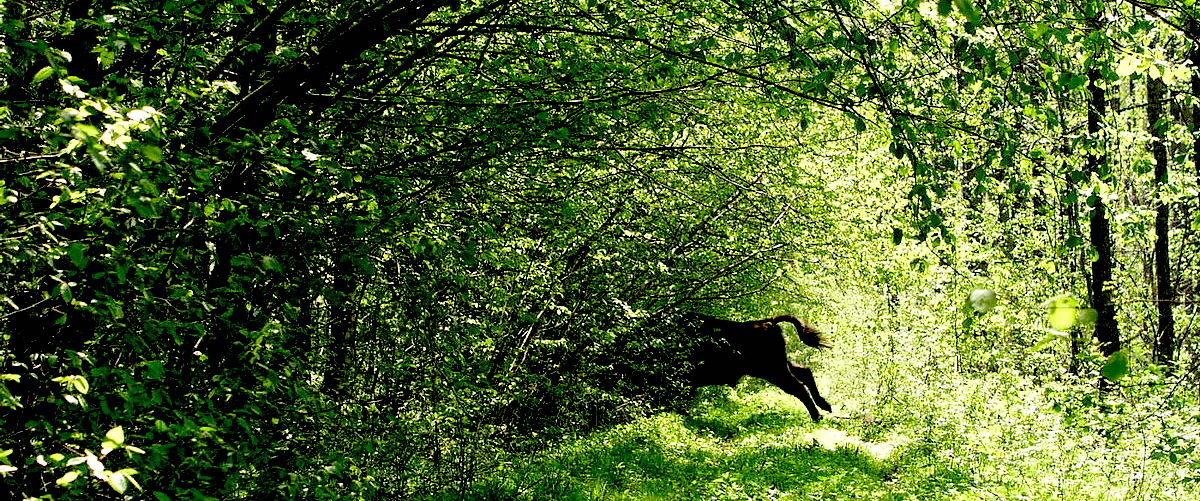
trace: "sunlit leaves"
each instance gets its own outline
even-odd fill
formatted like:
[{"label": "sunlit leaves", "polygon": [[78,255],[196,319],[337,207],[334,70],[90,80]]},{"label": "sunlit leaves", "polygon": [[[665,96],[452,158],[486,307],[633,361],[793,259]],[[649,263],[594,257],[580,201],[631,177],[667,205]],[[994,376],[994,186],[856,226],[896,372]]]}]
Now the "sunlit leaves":
[{"label": "sunlit leaves", "polygon": [[44,67],[34,74],[32,81],[35,84],[47,79],[54,75],[57,71],[53,68],[49,66]]},{"label": "sunlit leaves", "polygon": [[55,485],[67,487],[83,477],[84,470],[77,467],[84,465],[92,477],[106,483],[115,491],[122,494],[131,486],[141,490],[141,486],[134,477],[138,472],[132,468],[121,468],[114,471],[104,463],[111,463],[114,458],[110,455],[114,450],[123,449],[132,453],[144,454],[144,450],[125,443],[126,437],[122,427],[118,426],[107,431],[101,444],[101,451],[98,455],[87,449],[82,455],[69,458],[61,453],[57,453],[46,456],[38,456],[37,465],[44,467],[63,467],[70,468],[55,480]]},{"label": "sunlit leaves", "polygon": [[1114,71],[1119,77],[1127,77],[1139,71],[1140,67],[1143,63],[1144,60],[1140,57],[1133,54],[1129,54],[1122,58]]},{"label": "sunlit leaves", "polygon": [[1073,330],[1086,328],[1094,324],[1096,320],[1096,309],[1082,307],[1077,297],[1070,294],[1061,294],[1045,300],[1039,307],[1046,310],[1046,322],[1049,327],[1045,329],[1046,334],[1033,348],[1034,352],[1045,349],[1058,340],[1069,340],[1072,336],[1068,333]]},{"label": "sunlit leaves", "polygon": [[1046,300],[1041,306],[1047,310],[1047,323],[1053,329],[1066,332],[1077,325],[1086,326],[1095,321],[1095,310],[1081,307],[1079,301],[1075,296],[1068,294],[1062,294]]},{"label": "sunlit leaves", "polygon": [[86,378],[81,375],[72,375],[52,378],[52,381],[57,382],[81,394],[86,394],[90,391],[90,386]]},{"label": "sunlit leaves", "polygon": [[1061,295],[1046,301],[1048,302],[1043,305],[1049,309],[1047,317],[1047,321],[1051,328],[1061,331],[1067,330],[1074,326],[1076,320],[1078,304],[1078,300],[1072,296],[1068,295]]},{"label": "sunlit leaves", "polygon": [[[12,381],[20,381],[20,375],[16,374],[0,374],[0,407],[19,408],[23,406],[18,398],[12,394],[7,385],[7,382]],[[0,457],[4,457],[1,453]]]},{"label": "sunlit leaves", "polygon": [[[44,394],[4,398],[0,405],[52,401],[66,410],[62,423],[85,411],[90,428],[61,426],[56,436],[105,434],[95,461],[111,489],[127,493],[134,474],[111,463],[139,450],[125,442],[157,423],[152,434],[200,456],[217,446],[196,447],[191,435],[227,438],[216,465],[197,458],[193,468],[152,467],[157,484],[218,467],[253,473],[239,492],[266,492],[304,473],[272,473],[254,447],[293,425],[286,414],[309,403],[294,394],[341,372],[358,391],[406,395],[402,417],[429,416],[432,423],[490,415],[509,399],[540,400],[555,391],[513,377],[525,370],[555,371],[565,354],[599,350],[619,329],[690,301],[714,308],[747,305],[788,277],[789,262],[834,268],[863,254],[859,248],[824,257],[822,249],[855,237],[826,230],[862,217],[853,206],[823,214],[831,158],[850,158],[900,179],[871,187],[882,195],[908,193],[912,205],[888,207],[870,234],[902,252],[930,241],[953,263],[976,248],[991,247],[966,282],[995,284],[944,300],[948,311],[989,322],[969,333],[990,341],[1007,314],[1049,327],[1051,343],[1079,334],[1096,316],[1073,298],[1060,298],[1035,311],[997,270],[1029,258],[1028,250],[996,238],[993,208],[1012,219],[1005,232],[1047,227],[1067,248],[1027,266],[1069,282],[1052,259],[1085,251],[1085,240],[1059,228],[1066,217],[1030,220],[1055,197],[1081,147],[1076,108],[1086,80],[1071,12],[1039,17],[1021,7],[974,1],[878,2],[887,15],[855,2],[803,5],[750,2],[642,6],[609,2],[517,2],[462,24],[458,12],[441,12],[418,30],[395,29],[387,41],[300,92],[284,109],[248,109],[279,120],[243,141],[208,143],[214,117],[227,114],[269,82],[306,76],[278,71],[320,52],[314,44],[373,3],[325,5],[237,1],[202,12],[149,9],[144,15],[111,17],[101,5],[88,14],[92,53],[112,75],[87,81],[71,76],[59,50],[41,50],[10,75],[42,94],[0,110],[30,136],[3,144],[53,158],[15,163],[11,172],[54,172],[42,179],[6,177],[0,187],[13,225],[33,228],[11,246],[22,261],[6,268],[19,311],[46,297],[44,333],[85,315],[96,322],[60,328],[104,355],[91,390],[83,376],[64,376]],[[1141,54],[1115,64],[1115,75],[1135,81],[1165,64]],[[38,480],[80,489],[92,464],[84,455],[76,473],[56,471]],[[317,425],[302,427],[336,452],[339,435]],[[239,415],[268,416],[240,431],[225,423]],[[937,259],[913,259],[913,271],[928,272]],[[110,376],[114,359],[137,374]],[[41,105],[36,117],[20,117],[19,107]],[[520,409],[497,413],[496,421],[516,420]],[[94,373],[53,367],[50,376]],[[963,289],[923,286],[931,296]],[[1106,377],[1127,372],[1110,359]],[[949,232],[964,229],[957,249]],[[571,373],[558,380],[594,381]]]},{"label": "sunlit leaves", "polygon": [[9,456],[13,454],[13,449],[0,449],[0,479],[10,473],[18,471],[17,467],[12,465]]},{"label": "sunlit leaves", "polygon": [[72,483],[80,476],[80,472],[77,469],[68,471],[55,481],[55,485],[63,486],[68,485]]},{"label": "sunlit leaves", "polygon": [[123,494],[127,491],[130,484],[139,490],[143,489],[133,476],[137,473],[137,470],[130,468],[126,468],[112,472],[108,472],[104,479],[108,485],[114,489],[118,493]]},{"label": "sunlit leaves", "polygon": [[1146,53],[1128,53],[1122,56],[1113,70],[1116,76],[1122,78],[1128,78],[1135,75],[1144,75],[1152,79],[1161,79],[1166,86],[1173,86],[1190,78],[1192,69],[1186,65],[1170,61],[1161,54],[1155,54],[1151,51]]},{"label": "sunlit leaves", "polygon": [[121,426],[117,426],[106,432],[104,440],[101,445],[101,455],[103,456],[114,450],[123,449],[133,453],[144,454],[143,450],[134,446],[126,444],[124,431]]},{"label": "sunlit leaves", "polygon": [[1070,340],[1070,335],[1063,332],[1048,330],[1040,340],[1032,346],[1031,351],[1038,352],[1048,348],[1060,341],[1064,341],[1065,342]]},{"label": "sunlit leaves", "polygon": [[105,435],[105,444],[112,444],[113,448],[119,447],[124,445],[124,432],[122,427],[118,426],[109,430]]}]

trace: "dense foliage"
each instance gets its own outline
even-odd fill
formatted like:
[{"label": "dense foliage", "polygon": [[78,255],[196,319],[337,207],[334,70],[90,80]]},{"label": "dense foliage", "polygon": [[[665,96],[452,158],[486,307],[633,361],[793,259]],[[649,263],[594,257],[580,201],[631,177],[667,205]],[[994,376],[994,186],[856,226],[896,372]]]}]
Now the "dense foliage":
[{"label": "dense foliage", "polygon": [[[1019,402],[1017,385],[1035,385],[1063,435],[1108,438],[1114,448],[1142,444],[1148,481],[1199,477],[1195,304],[1200,188],[1200,18],[1190,3],[899,1],[689,1],[668,6],[622,1],[30,1],[0,1],[0,332],[0,496],[69,499],[138,496],[161,499],[382,498],[520,493],[504,476],[531,466],[511,461],[564,439],[669,409],[697,411],[680,381],[687,362],[681,310],[745,317],[790,311],[832,331],[841,354],[822,368],[867,438],[889,425],[944,438],[968,425],[950,420],[955,385],[996,385],[997,402]],[[936,457],[942,440],[911,440],[903,457]],[[875,490],[887,465],[854,469]],[[662,415],[650,420],[667,436],[681,429]],[[618,427],[577,443],[629,436]],[[958,476],[927,475],[953,487]]]}]

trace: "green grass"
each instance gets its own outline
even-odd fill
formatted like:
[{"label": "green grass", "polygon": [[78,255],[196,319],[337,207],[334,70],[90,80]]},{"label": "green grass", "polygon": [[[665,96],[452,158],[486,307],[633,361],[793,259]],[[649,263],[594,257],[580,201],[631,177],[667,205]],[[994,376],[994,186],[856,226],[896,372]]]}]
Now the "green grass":
[{"label": "green grass", "polygon": [[508,466],[487,481],[479,483],[467,497],[473,499],[735,500],[855,500],[1184,500],[1200,498],[1196,484],[1181,480],[1188,472],[1175,463],[1152,458],[1143,433],[1117,433],[1080,422],[1118,426],[1113,421],[1083,420],[1053,409],[1045,388],[1034,388],[1015,377],[992,375],[974,378],[955,376],[894,399],[855,398],[831,392],[842,404],[834,416],[814,424],[796,400],[768,386],[746,382],[736,390],[707,389],[687,414],[661,413],[558,444],[540,454],[511,458]]},{"label": "green grass", "polygon": [[1003,343],[1005,331],[978,338],[961,338],[938,322],[904,324],[874,316],[874,309],[839,306],[843,314],[835,349],[817,353],[806,349],[792,355],[813,368],[820,388],[836,411],[820,423],[813,423],[799,401],[758,380],[747,378],[736,389],[706,388],[683,414],[661,413],[550,445],[541,453],[509,457],[506,464],[467,493],[452,496],[471,499],[702,500],[905,500],[990,501],[1024,500],[1067,501],[1200,501],[1200,404],[1189,382],[1172,379],[1141,363],[1112,391],[1102,395],[1097,388],[1099,361],[1086,362],[1079,376],[1067,370],[1062,350],[1030,350],[1035,339]]},{"label": "green grass", "polygon": [[[816,425],[787,396],[775,391],[763,391],[742,396],[703,399],[688,416],[662,413],[572,441],[506,470],[503,476],[477,487],[476,498],[540,499],[909,499],[913,494],[904,489],[905,480],[896,478],[892,459],[898,445],[886,442],[868,443],[840,431],[834,419]],[[940,485],[963,478],[957,471],[931,470],[922,475],[938,477],[927,483]]]}]

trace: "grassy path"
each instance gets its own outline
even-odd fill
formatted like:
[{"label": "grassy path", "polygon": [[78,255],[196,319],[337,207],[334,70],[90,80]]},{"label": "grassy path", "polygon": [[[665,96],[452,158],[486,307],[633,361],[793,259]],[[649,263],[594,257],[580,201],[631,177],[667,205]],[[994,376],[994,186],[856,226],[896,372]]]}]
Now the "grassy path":
[{"label": "grassy path", "polygon": [[532,460],[487,487],[486,491],[505,497],[545,499],[929,499],[936,497],[926,487],[942,488],[965,479],[962,473],[935,468],[916,474],[897,475],[896,460],[902,444],[890,441],[866,442],[838,428],[842,420],[834,418],[814,424],[799,405],[775,390],[765,390],[744,397],[716,398],[702,402],[689,416],[663,413],[582,438]]},{"label": "grassy path", "polygon": [[731,393],[712,388],[688,414],[661,413],[579,438],[533,456],[514,458],[510,467],[476,489],[470,499],[691,500],[1074,500],[1200,500],[1200,490],[1176,464],[1153,459],[1137,433],[1125,439],[1067,425],[1063,414],[1047,409],[1047,403],[1008,381],[963,380],[945,384],[935,393],[913,396],[926,404],[898,403],[888,416],[887,406],[875,406],[881,418],[848,401],[841,412],[852,414],[813,423],[799,403],[771,387],[745,384]]}]

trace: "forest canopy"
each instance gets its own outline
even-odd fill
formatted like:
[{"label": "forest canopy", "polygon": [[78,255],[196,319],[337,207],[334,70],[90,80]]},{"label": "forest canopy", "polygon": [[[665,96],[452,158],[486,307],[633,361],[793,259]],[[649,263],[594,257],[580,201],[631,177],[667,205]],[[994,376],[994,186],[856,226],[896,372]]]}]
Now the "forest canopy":
[{"label": "forest canopy", "polygon": [[357,1],[2,0],[0,9],[0,497],[60,499],[122,498],[195,499],[472,497],[489,488],[496,497],[521,497],[497,478],[525,453],[659,413],[696,407],[684,383],[679,314],[696,313],[743,319],[792,312],[833,335],[835,351],[824,365],[845,417],[870,434],[908,422],[932,435],[966,425],[935,420],[939,374],[981,388],[1002,377],[1009,398],[1032,384],[1062,425],[1145,452],[1147,479],[1200,480],[1196,315],[1200,237],[1200,12],[1191,2],[1078,0],[1072,2],[691,0],[661,5],[620,0]]}]

